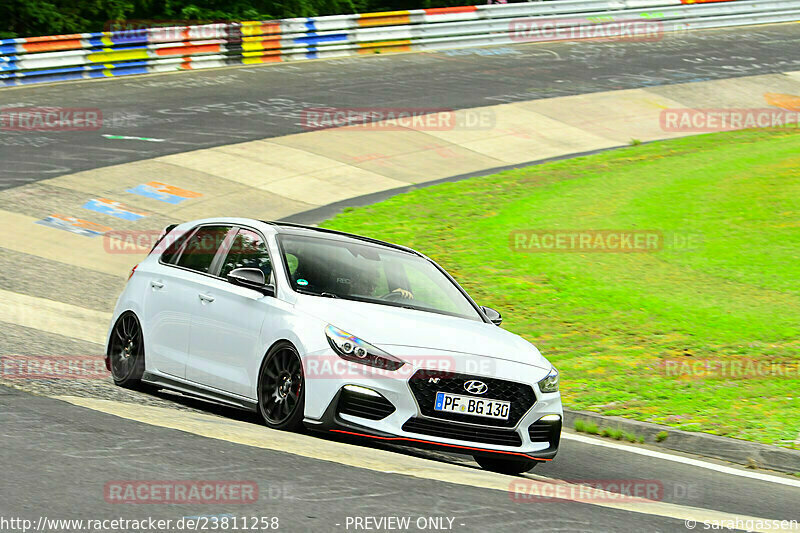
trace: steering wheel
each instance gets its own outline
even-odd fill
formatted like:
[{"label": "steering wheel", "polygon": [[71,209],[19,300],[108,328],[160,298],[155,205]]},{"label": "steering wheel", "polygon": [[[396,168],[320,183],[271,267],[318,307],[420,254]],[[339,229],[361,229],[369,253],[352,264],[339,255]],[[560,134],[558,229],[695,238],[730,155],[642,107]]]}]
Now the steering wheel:
[{"label": "steering wheel", "polygon": [[389,301],[401,301],[405,299],[402,293],[393,291],[386,294],[380,297],[380,299],[383,299]]}]

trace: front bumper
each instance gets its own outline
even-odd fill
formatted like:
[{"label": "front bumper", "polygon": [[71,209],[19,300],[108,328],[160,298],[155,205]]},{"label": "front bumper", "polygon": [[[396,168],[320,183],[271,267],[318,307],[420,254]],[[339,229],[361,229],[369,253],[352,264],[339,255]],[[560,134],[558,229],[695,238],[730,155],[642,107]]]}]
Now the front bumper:
[{"label": "front bumper", "polygon": [[[494,361],[491,376],[464,373],[465,368],[456,369],[459,376],[528,386],[535,398],[530,406],[526,406],[510,423],[501,425],[472,416],[451,417],[439,416],[426,406],[420,407],[419,386],[415,390],[410,384],[411,377],[418,369],[408,369],[405,378],[387,379],[386,375],[372,376],[367,372],[357,376],[349,375],[339,380],[328,380],[324,383],[307,383],[307,394],[306,425],[309,429],[334,432],[338,434],[399,443],[417,447],[429,447],[473,455],[501,455],[520,459],[548,461],[556,455],[559,445],[562,413],[560,393],[543,394],[535,384],[548,373],[540,368],[509,361]],[[354,389],[365,388],[381,396],[367,398],[364,406],[353,408],[352,396]],[[314,413],[314,406],[323,407],[321,412]],[[380,402],[390,405],[385,410],[381,407]],[[428,398],[423,396],[423,402],[428,404]]]}]

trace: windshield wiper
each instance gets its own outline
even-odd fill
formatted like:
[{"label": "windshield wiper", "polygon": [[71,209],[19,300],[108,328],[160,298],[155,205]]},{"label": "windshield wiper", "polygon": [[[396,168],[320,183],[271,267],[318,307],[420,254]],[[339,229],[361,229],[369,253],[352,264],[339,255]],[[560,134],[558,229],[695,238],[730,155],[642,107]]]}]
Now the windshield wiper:
[{"label": "windshield wiper", "polygon": [[327,292],[322,292],[320,293],[300,288],[295,288],[295,291],[299,293],[309,295],[321,297],[334,298],[339,298],[339,296],[333,293]]}]

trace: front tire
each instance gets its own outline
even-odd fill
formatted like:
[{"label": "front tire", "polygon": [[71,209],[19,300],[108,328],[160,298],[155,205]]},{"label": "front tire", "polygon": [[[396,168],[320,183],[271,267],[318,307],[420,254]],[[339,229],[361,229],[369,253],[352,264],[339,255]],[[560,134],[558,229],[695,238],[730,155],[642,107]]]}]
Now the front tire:
[{"label": "front tire", "polygon": [[511,475],[515,475],[527,472],[533,469],[539,461],[531,460],[501,459],[499,458],[483,456],[474,456],[475,460],[483,469],[494,472]]},{"label": "front tire", "polygon": [[140,388],[142,378],[145,368],[145,353],[141,326],[134,312],[127,311],[120,316],[112,329],[107,355],[110,361],[112,377],[116,385],[128,388]]},{"label": "front tire", "polygon": [[304,377],[300,356],[292,344],[288,342],[281,342],[272,347],[265,358],[259,374],[258,387],[258,403],[259,413],[267,426],[274,429],[290,431],[300,431],[303,427],[305,388]]}]

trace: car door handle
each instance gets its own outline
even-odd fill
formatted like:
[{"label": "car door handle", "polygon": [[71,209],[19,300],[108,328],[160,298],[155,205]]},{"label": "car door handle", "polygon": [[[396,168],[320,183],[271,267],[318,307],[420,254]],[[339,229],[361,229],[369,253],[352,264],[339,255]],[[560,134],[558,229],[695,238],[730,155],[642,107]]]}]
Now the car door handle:
[{"label": "car door handle", "polygon": [[164,287],[164,283],[161,283],[163,282],[153,280],[153,281],[150,282],[151,287],[155,289],[160,289]]},{"label": "car door handle", "polygon": [[212,302],[216,299],[213,296],[205,294],[200,293],[198,295],[201,301],[208,302]]}]

